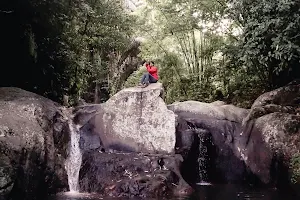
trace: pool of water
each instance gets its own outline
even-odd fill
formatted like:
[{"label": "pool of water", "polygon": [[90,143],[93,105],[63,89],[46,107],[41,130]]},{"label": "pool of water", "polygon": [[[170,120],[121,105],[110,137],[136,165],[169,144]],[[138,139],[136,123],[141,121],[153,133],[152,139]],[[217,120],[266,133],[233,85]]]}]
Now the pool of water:
[{"label": "pool of water", "polygon": [[[198,187],[196,192],[191,196],[187,197],[175,198],[169,198],[172,200],[299,200],[300,198],[294,193],[290,191],[282,191],[274,189],[270,189],[254,188],[240,186],[234,185],[213,185],[211,186],[202,186]],[[99,196],[95,194],[86,194],[80,193],[82,194],[70,193],[66,193],[51,197],[47,200],[97,200],[101,199],[102,200],[124,200],[128,199],[133,200],[141,200],[138,198],[106,198]],[[161,200],[164,198],[151,199],[154,200]]]}]

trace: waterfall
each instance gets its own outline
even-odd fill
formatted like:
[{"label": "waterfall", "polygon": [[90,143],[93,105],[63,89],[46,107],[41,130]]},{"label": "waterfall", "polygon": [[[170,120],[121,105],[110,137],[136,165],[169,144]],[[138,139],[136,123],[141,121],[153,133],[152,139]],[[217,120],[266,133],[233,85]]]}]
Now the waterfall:
[{"label": "waterfall", "polygon": [[200,186],[201,184],[205,184],[209,181],[208,172],[210,160],[208,146],[210,144],[211,140],[209,132],[200,129],[198,133],[199,141],[199,156],[198,158],[199,170]]},{"label": "waterfall", "polygon": [[72,119],[68,119],[68,123],[70,135],[70,141],[69,152],[65,165],[68,176],[68,181],[69,187],[71,192],[79,192],[79,173],[82,161],[82,156],[79,144],[80,136],[79,132],[79,128],[74,124]]}]

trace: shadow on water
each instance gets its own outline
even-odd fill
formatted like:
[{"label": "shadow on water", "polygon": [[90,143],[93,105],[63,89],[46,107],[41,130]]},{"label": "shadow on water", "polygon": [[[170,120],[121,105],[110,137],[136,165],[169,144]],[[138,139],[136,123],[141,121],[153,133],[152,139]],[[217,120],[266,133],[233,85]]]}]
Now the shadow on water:
[{"label": "shadow on water", "polygon": [[229,185],[220,185],[208,186],[198,187],[197,191],[193,196],[188,198],[190,200],[295,200],[300,198],[298,197],[290,191],[282,191],[274,189],[262,188],[254,188],[236,185],[232,185],[228,184]]},{"label": "shadow on water", "polygon": [[[193,195],[189,197],[173,198],[167,198],[173,200],[295,200],[300,199],[299,196],[297,196],[290,191],[285,191],[273,189],[259,188],[255,188],[247,187],[236,185],[213,185],[209,186],[199,186],[196,191]],[[98,195],[94,194],[80,193],[65,193],[52,197],[50,197],[46,200],[128,200],[141,200],[141,198],[116,198],[102,197]],[[163,200],[163,198],[158,198],[154,199],[144,198],[150,200]]]}]

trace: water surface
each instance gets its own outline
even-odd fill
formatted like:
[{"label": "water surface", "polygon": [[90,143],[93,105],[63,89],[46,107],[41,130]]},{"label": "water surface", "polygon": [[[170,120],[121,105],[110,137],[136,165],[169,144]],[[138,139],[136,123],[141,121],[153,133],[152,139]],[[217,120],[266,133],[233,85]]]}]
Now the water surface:
[{"label": "water surface", "polygon": [[[270,189],[254,188],[240,186],[234,185],[214,185],[210,186],[199,186],[196,191],[193,195],[189,197],[175,198],[170,198],[170,200],[298,200],[300,199],[299,195],[298,198],[293,192],[289,191],[282,191],[274,189]],[[78,194],[66,193],[53,197],[52,197],[47,200],[100,200],[98,199],[105,200],[128,200],[126,199],[135,200],[142,200],[139,198],[104,198],[97,195],[87,194]],[[153,200],[161,200],[164,198],[158,198],[156,199],[150,199]]]}]

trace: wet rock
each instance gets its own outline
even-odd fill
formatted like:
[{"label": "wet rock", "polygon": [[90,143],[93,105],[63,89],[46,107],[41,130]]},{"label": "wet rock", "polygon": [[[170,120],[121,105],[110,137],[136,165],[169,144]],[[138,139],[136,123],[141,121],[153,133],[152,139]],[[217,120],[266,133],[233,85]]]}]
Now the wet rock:
[{"label": "wet rock", "polygon": [[[187,102],[175,103],[167,107],[176,113],[178,116],[178,124],[176,130],[176,145],[177,153],[181,153],[185,159],[182,170],[183,176],[187,179],[190,184],[201,181],[208,181],[220,183],[239,183],[246,182],[249,175],[245,164],[238,150],[240,144],[239,141],[244,139],[240,137],[242,120],[248,114],[248,110],[236,107],[232,105],[212,104],[190,101]],[[194,174],[199,174],[198,178]]]},{"label": "wet rock", "polygon": [[95,150],[91,151],[86,151],[83,156],[83,163],[80,172],[80,187],[82,192],[96,192],[105,196],[122,197],[163,197],[191,193],[193,190],[182,178],[178,172],[182,159],[175,155],[171,156],[163,155],[149,155],[133,153],[104,153]]}]

